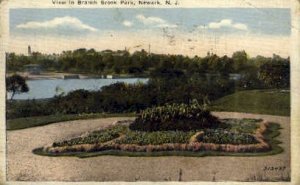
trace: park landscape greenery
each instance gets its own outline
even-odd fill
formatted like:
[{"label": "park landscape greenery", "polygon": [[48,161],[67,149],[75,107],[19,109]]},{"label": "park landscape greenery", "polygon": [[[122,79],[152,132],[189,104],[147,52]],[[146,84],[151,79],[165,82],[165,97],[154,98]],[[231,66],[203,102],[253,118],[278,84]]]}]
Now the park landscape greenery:
[{"label": "park landscape greenery", "polygon": [[[94,131],[81,136],[66,140],[54,142],[51,146],[36,149],[34,152],[38,154],[54,156],[67,155],[73,155],[77,153],[91,153],[104,151],[137,152],[144,152],[148,153],[168,151],[199,152],[211,152],[244,153],[257,153],[270,152],[274,146],[267,142],[268,138],[265,135],[270,128],[268,127],[274,127],[274,123],[270,123],[255,119],[228,119],[220,120],[213,116],[200,105],[196,101],[189,105],[179,104],[168,105],[157,108],[152,108],[144,110],[132,123],[126,124],[116,124],[105,129]],[[170,107],[177,110],[170,112]],[[190,122],[188,120],[199,120]],[[157,118],[157,114],[162,115]],[[197,115],[192,113],[198,112]]]},{"label": "park landscape greenery", "polygon": [[[273,55],[273,57],[249,57],[245,51],[240,51],[236,52],[230,57],[226,56],[220,57],[214,54],[209,54],[202,58],[197,56],[193,57],[178,55],[154,54],[143,51],[137,51],[131,54],[126,51],[115,51],[107,50],[98,52],[94,50],[79,49],[74,51],[66,51],[60,54],[47,55],[35,52],[31,56],[17,55],[13,53],[7,54],[7,69],[8,73],[22,72],[27,64],[38,64],[42,66],[45,71],[85,73],[98,75],[118,73],[114,68],[120,68],[120,74],[126,75],[143,76],[149,78],[148,83],[144,84],[141,83],[133,84],[118,83],[103,87],[100,91],[93,91],[79,90],[65,94],[58,95],[51,99],[43,100],[7,101],[7,118],[12,119],[37,116],[45,116],[59,114],[74,114],[107,113],[118,113],[139,112],[149,107],[165,105],[167,103],[183,103],[188,104],[195,99],[206,104],[212,103],[228,95],[241,92],[247,90],[270,90],[277,94],[281,94],[284,96],[289,93],[277,93],[283,89],[288,90],[290,85],[290,74],[289,70],[290,66],[289,58],[283,58],[277,55]],[[240,75],[240,79],[232,79],[231,74],[236,74]],[[9,84],[7,82],[7,90],[10,91]],[[290,101],[285,97],[285,102]],[[265,92],[263,96],[269,96]],[[281,101],[279,96],[276,100]],[[263,103],[267,105],[271,102]]]},{"label": "park landscape greenery", "polygon": [[[192,152],[196,151],[238,153],[259,153],[268,152],[275,153],[280,151],[278,144],[273,138],[274,133],[278,132],[279,126],[273,123],[266,123],[261,120],[222,120],[212,115],[211,110],[252,112],[253,113],[283,115],[289,116],[289,105],[290,67],[289,58],[283,58],[277,55],[270,57],[257,56],[251,59],[244,50],[236,52],[230,57],[226,56],[221,57],[208,53],[206,57],[157,54],[148,53],[143,50],[135,52],[131,54],[127,51],[115,51],[107,50],[98,52],[94,50],[79,49],[74,51],[66,51],[60,54],[47,55],[35,52],[31,56],[17,55],[13,53],[7,54],[7,72],[12,73],[23,71],[26,64],[39,64],[46,71],[80,73],[98,76],[110,74],[131,77],[145,77],[149,79],[147,83],[138,83],[134,84],[118,83],[103,87],[97,91],[76,90],[67,94],[61,94],[49,99],[37,100],[7,100],[7,128],[12,130],[48,124],[53,122],[77,119],[129,115],[136,116],[135,121],[129,125],[118,125],[104,130],[91,132],[89,135],[53,143],[50,148],[39,149],[37,153],[43,153],[49,155],[76,152],[122,151],[126,152],[173,151]],[[239,76],[235,79],[231,76]]]}]

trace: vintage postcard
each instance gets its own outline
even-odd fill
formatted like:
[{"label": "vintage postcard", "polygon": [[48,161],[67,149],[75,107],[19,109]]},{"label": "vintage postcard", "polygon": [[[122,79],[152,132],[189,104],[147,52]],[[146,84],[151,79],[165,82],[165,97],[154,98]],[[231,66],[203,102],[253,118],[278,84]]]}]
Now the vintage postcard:
[{"label": "vintage postcard", "polygon": [[96,183],[150,183],[241,184],[247,183],[270,184],[300,184],[299,175],[299,115],[299,49],[300,7],[297,1],[268,0],[263,2],[255,0],[202,1],[168,0],[45,0],[37,2],[12,0],[1,2],[1,120],[1,181],[5,184],[37,184],[51,182],[80,183],[85,184]]}]

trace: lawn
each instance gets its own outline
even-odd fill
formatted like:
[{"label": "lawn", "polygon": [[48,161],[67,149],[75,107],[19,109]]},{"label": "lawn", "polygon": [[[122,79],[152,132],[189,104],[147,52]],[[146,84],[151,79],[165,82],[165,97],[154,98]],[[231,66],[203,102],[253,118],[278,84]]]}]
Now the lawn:
[{"label": "lawn", "polygon": [[117,114],[97,113],[95,114],[84,114],[64,115],[52,115],[46,116],[30,117],[13,119],[7,120],[6,125],[6,129],[9,130],[15,130],[28,128],[32,127],[41,126],[53,123],[67,121],[74,120],[93,119],[98,118],[119,117],[131,117],[136,115],[132,113]]},{"label": "lawn", "polygon": [[280,90],[250,90],[246,91],[241,91],[224,97],[213,102],[210,110],[217,111],[240,112],[252,113],[263,114],[275,115],[286,116],[290,116],[290,91]]}]

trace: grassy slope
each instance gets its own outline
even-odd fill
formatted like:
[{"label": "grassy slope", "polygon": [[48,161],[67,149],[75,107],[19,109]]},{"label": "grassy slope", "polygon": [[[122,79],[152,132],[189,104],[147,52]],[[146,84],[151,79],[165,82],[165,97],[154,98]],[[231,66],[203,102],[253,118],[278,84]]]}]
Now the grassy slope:
[{"label": "grassy slope", "polygon": [[28,128],[37,126],[41,126],[46,125],[52,123],[67,121],[73,120],[88,119],[100,118],[117,117],[130,117],[135,115],[133,113],[123,114],[112,114],[98,113],[96,114],[91,114],[71,115],[57,115],[41,116],[37,117],[19,118],[15,119],[7,120],[6,129],[9,130],[15,130]]},{"label": "grassy slope", "polygon": [[226,96],[220,99],[213,102],[211,110],[216,111],[220,111],[241,112],[253,113],[264,114],[276,115],[285,116],[290,116],[290,92],[283,92],[279,90],[250,90],[248,91],[243,91],[237,92],[231,95]]}]

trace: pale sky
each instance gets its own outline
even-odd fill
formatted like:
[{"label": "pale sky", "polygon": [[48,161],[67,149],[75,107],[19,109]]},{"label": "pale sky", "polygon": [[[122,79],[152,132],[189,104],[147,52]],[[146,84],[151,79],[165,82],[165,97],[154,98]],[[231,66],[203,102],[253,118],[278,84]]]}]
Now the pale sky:
[{"label": "pale sky", "polygon": [[10,28],[9,51],[19,53],[27,53],[27,45],[31,45],[32,50],[44,53],[59,53],[64,50],[71,50],[81,48],[94,48],[98,50],[110,49],[114,50],[128,48],[130,52],[142,49],[147,49],[150,43],[152,53],[163,53],[204,56],[209,51],[222,55],[226,54],[231,55],[233,51],[244,50],[252,56],[261,55],[270,56],[274,53],[283,56],[289,56],[290,30],[291,20],[290,9],[278,9],[224,8],[220,9],[212,8],[196,8],[156,9],[152,8],[142,9],[122,9],[113,8],[109,9],[10,9]]}]

